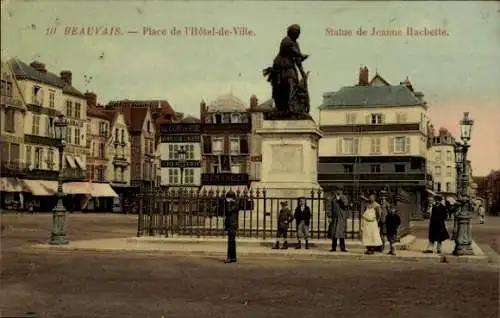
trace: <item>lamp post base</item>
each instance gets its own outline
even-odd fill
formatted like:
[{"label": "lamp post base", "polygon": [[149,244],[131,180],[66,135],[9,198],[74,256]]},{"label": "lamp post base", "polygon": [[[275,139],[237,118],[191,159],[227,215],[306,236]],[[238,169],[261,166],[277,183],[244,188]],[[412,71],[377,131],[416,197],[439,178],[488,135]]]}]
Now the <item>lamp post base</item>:
[{"label": "lamp post base", "polygon": [[467,244],[468,245],[457,245],[456,243],[455,248],[452,254],[455,256],[459,256],[474,255],[471,245]]},{"label": "lamp post base", "polygon": [[68,245],[69,241],[67,234],[65,220],[66,222],[66,210],[64,206],[61,198],[59,198],[56,206],[53,210],[53,225],[50,242],[50,245]]},{"label": "lamp post base", "polygon": [[456,221],[455,246],[453,253],[453,255],[457,256],[468,255],[474,255],[472,248],[471,220],[471,214],[467,203],[461,206],[459,212],[456,216]]}]

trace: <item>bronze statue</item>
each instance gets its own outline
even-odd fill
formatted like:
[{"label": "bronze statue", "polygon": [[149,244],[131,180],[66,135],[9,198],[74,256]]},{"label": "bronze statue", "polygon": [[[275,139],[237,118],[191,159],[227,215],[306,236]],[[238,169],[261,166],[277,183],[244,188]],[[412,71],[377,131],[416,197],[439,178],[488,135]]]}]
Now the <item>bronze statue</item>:
[{"label": "bronze statue", "polygon": [[[301,53],[297,40],[300,35],[300,25],[294,24],[287,28],[287,35],[281,42],[279,52],[273,62],[273,66],[264,69],[263,74],[268,77],[267,80],[272,84],[272,97],[276,106],[276,116],[283,118],[292,118],[309,117],[308,113],[310,108],[307,80],[309,72],[305,72],[301,64],[309,57]],[[299,81],[298,71],[302,75]]]}]

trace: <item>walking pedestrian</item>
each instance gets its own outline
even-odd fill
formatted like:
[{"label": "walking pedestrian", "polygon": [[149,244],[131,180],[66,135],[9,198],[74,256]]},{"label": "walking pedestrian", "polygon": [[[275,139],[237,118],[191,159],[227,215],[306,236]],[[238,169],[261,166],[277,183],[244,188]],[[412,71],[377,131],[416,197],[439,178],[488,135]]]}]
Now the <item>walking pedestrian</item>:
[{"label": "walking pedestrian", "polygon": [[480,220],[480,224],[484,224],[485,220],[485,213],[486,215],[485,209],[483,205],[483,201],[482,200],[478,200],[478,215]]},{"label": "walking pedestrian", "polygon": [[380,192],[380,207],[379,209],[380,213],[378,216],[378,224],[380,235],[382,242],[382,244],[379,250],[382,253],[385,247],[386,225],[385,227],[386,217],[390,209],[390,204],[387,199],[387,195],[389,194],[385,190]]},{"label": "walking pedestrian", "polygon": [[[382,241],[380,237],[380,233],[378,225],[378,220],[377,216],[380,215],[380,208],[379,204],[375,201],[376,199],[375,193],[372,193],[368,199],[368,205],[363,213],[361,221],[362,241],[366,249],[365,254],[369,255],[373,254],[376,250],[378,248],[382,245]],[[364,201],[367,199],[363,197]]]},{"label": "walking pedestrian", "polygon": [[279,212],[278,221],[278,226],[277,239],[276,243],[273,247],[273,249],[280,249],[280,239],[281,237],[284,241],[281,248],[284,249],[288,249],[288,245],[287,240],[289,225],[293,220],[294,218],[291,211],[288,207],[288,201],[281,201],[280,204],[281,208]]},{"label": "walking pedestrian", "polygon": [[224,263],[236,263],[237,259],[236,252],[236,234],[238,227],[238,207],[235,193],[231,190],[225,195],[225,229],[227,232],[228,239],[227,254],[227,258]]},{"label": "walking pedestrian", "polygon": [[396,208],[392,207],[389,210],[389,212],[386,217],[385,222],[387,238],[389,242],[389,244],[390,250],[388,254],[392,255],[396,255],[395,250],[395,246],[393,245],[397,242],[398,229],[401,223],[401,219],[400,218],[399,213]]},{"label": "walking pedestrian", "polygon": [[298,205],[295,210],[294,217],[297,227],[297,237],[298,241],[296,249],[300,249],[302,247],[301,243],[301,239],[305,240],[305,248],[310,249],[308,240],[309,238],[309,229],[311,214],[309,207],[306,205],[305,198],[298,198]]},{"label": "walking pedestrian", "polygon": [[445,221],[447,216],[445,207],[442,202],[443,198],[439,195],[435,197],[435,202],[431,213],[429,225],[429,236],[428,234],[429,243],[427,248],[423,253],[433,253],[434,246],[436,242],[437,248],[437,254],[441,253],[442,242],[450,238],[447,230]]},{"label": "walking pedestrian", "polygon": [[340,244],[340,248],[342,252],[347,252],[345,244],[345,233],[347,226],[347,215],[348,201],[345,195],[343,194],[341,189],[339,189],[334,196],[331,201],[330,208],[328,213],[328,217],[330,221],[332,233],[331,234],[332,243],[330,252],[335,252],[337,248],[337,239]]}]

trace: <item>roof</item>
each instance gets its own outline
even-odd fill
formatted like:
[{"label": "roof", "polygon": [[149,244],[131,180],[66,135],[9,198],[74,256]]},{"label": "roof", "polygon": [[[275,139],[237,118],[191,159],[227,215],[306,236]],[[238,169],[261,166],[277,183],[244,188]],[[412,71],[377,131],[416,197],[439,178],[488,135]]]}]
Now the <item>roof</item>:
[{"label": "roof", "polygon": [[384,78],[378,74],[378,71],[369,83],[371,85],[373,85],[377,80],[383,83],[384,85],[388,86],[392,85],[387,81]]},{"label": "roof", "polygon": [[231,94],[226,94],[228,95],[223,95],[218,97],[207,106],[207,112],[243,112],[246,110],[246,106],[244,102],[239,98]]},{"label": "roof", "polygon": [[196,118],[192,116],[188,116],[186,117],[181,120],[180,119],[180,123],[199,123],[201,122],[200,119]]},{"label": "roof", "polygon": [[392,85],[390,86],[356,86],[342,87],[339,91],[326,93],[323,96],[323,103],[319,108],[352,107],[388,106],[410,106],[425,105],[425,102],[416,97],[414,93],[409,88],[404,85]]},{"label": "roof", "polygon": [[87,107],[87,116],[89,117],[93,117],[102,119],[110,121],[110,115],[101,110],[94,107]]},{"label": "roof", "polygon": [[130,108],[126,114],[124,111],[125,119],[125,120],[130,131],[133,132],[141,131],[146,117],[149,110],[149,108]]},{"label": "roof", "polygon": [[268,100],[260,104],[255,107],[248,109],[252,112],[266,112],[271,111],[274,109],[275,105],[273,98]]},{"label": "roof", "polygon": [[41,72],[16,58],[14,58],[9,61],[9,63],[17,79],[26,79],[35,81],[44,84],[60,88],[62,89],[63,93],[73,95],[78,97],[85,98],[85,96],[78,90],[72,86],[67,83],[54,73],[48,72]]},{"label": "roof", "polygon": [[159,110],[160,113],[175,116],[176,113],[167,100],[133,100],[123,99],[125,100],[110,101],[107,105],[107,107],[121,107],[125,106],[136,107],[149,107],[152,111]]}]

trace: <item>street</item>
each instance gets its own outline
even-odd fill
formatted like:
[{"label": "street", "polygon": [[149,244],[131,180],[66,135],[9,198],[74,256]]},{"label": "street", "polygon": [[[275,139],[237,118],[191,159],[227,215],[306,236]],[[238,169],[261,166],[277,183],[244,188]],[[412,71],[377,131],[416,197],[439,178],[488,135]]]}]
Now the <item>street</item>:
[{"label": "street", "polygon": [[[470,317],[498,318],[499,283],[498,264],[483,265],[461,264],[392,263],[350,261],[312,261],[303,263],[286,260],[260,258],[240,259],[240,263],[227,265],[212,257],[183,257],[171,255],[136,253],[105,253],[42,251],[31,248],[33,244],[47,242],[50,235],[51,215],[2,215],[2,263],[0,299],[2,317],[21,317],[28,312],[36,313],[37,317],[274,317]],[[137,217],[126,215],[73,214],[68,217],[70,240],[135,236]],[[474,238],[478,244],[488,244],[498,250],[498,219],[491,218],[484,227],[474,226]],[[413,233],[426,236],[424,222],[418,222]]]}]

